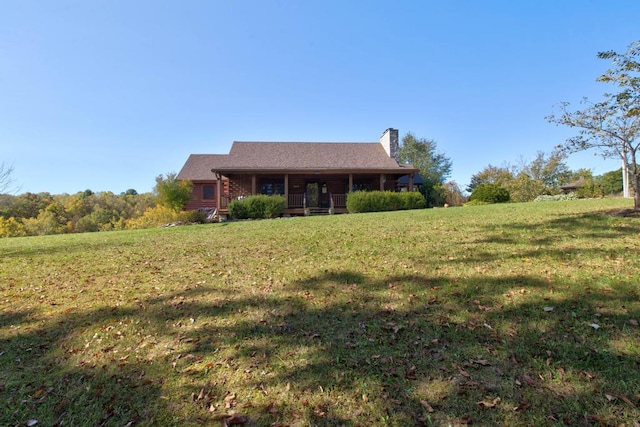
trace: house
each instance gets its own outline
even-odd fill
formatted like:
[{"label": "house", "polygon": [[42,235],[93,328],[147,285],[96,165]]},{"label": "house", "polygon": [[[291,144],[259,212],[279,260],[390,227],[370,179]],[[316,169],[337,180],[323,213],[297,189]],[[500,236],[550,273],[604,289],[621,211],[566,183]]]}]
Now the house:
[{"label": "house", "polygon": [[403,165],[398,162],[398,130],[390,128],[383,133],[379,142],[361,143],[283,142],[233,142],[229,155],[191,154],[177,177],[183,180],[190,180],[194,184],[191,201],[187,204],[186,209],[216,209],[221,216],[228,213],[228,203],[232,200],[255,194],[284,195],[286,203],[285,214],[300,215],[315,211],[342,213],[346,212],[346,197],[349,192],[377,190],[397,191],[399,178],[406,176],[406,188],[413,189],[413,176],[418,170],[410,165]]},{"label": "house", "polygon": [[580,177],[578,180],[570,183],[568,183],[560,187],[561,191],[565,194],[573,193],[586,185],[586,181],[585,181],[584,177]]}]

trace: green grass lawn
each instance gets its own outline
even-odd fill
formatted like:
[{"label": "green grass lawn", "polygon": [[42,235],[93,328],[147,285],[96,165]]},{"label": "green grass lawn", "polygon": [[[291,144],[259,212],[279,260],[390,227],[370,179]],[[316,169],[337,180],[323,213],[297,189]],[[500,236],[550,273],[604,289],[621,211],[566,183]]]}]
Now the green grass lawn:
[{"label": "green grass lawn", "polygon": [[4,239],[0,242],[0,425],[112,425],[246,425],[275,426],[339,425],[351,426],[390,425],[638,425],[640,406],[640,219],[609,214],[631,206],[629,199],[518,204],[240,222],[148,230]]}]

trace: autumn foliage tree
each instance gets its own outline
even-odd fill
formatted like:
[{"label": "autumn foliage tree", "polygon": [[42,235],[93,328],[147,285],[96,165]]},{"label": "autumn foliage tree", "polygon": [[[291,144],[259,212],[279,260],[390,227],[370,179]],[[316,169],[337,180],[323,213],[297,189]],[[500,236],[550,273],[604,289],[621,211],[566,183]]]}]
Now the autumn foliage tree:
[{"label": "autumn foliage tree", "polygon": [[157,197],[159,205],[167,207],[175,211],[180,211],[190,199],[193,186],[192,181],[179,180],[176,173],[168,173],[166,176],[160,175],[156,178],[156,183],[154,191]]}]

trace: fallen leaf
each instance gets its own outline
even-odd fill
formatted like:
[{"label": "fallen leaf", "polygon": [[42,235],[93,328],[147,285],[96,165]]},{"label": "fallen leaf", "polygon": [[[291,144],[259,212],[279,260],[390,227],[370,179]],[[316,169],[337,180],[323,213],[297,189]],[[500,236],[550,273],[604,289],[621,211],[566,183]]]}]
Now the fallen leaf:
[{"label": "fallen leaf", "polygon": [[322,418],[326,417],[326,412],[319,404],[318,407],[313,411],[315,415]]},{"label": "fallen leaf", "polygon": [[497,404],[501,399],[498,397],[497,397],[491,401],[481,401],[475,403],[486,408],[492,408],[496,406]]},{"label": "fallen leaf", "polygon": [[591,327],[596,330],[600,328],[600,326],[598,324],[594,323],[590,324]]},{"label": "fallen leaf", "polygon": [[542,309],[546,312],[550,312],[554,310],[554,307],[550,306],[546,306]]},{"label": "fallen leaf", "polygon": [[606,393],[605,392],[605,397],[610,401],[617,399],[620,399],[632,407],[635,407],[634,403],[628,398],[626,396],[610,391]]},{"label": "fallen leaf", "polygon": [[416,379],[416,367],[412,365],[406,372],[405,374],[405,378],[408,379]]},{"label": "fallen leaf", "polygon": [[278,411],[275,405],[275,402],[273,402],[269,404],[266,409],[266,412],[271,414],[273,415],[278,414]]},{"label": "fallen leaf", "polygon": [[603,417],[596,415],[589,415],[588,418],[590,420],[595,421],[602,424],[606,426],[612,425],[614,424],[611,424],[610,420],[608,420],[604,417]]},{"label": "fallen leaf", "polygon": [[435,411],[433,407],[426,401],[424,400],[420,400],[420,402],[425,409],[430,413],[434,413]]},{"label": "fallen leaf", "polygon": [[531,376],[527,375],[523,375],[522,378],[525,382],[531,386],[537,386],[537,384],[536,382]]},{"label": "fallen leaf", "polygon": [[638,320],[632,319],[629,320],[629,324],[630,324],[634,326],[639,326],[639,324]]},{"label": "fallen leaf", "polygon": [[26,424],[29,427],[30,427],[34,426],[38,424],[38,421],[34,419],[30,419],[32,420],[28,420]]},{"label": "fallen leaf", "polygon": [[514,408],[514,411],[519,411],[529,409],[531,405],[529,403],[525,402],[521,402],[518,406]]},{"label": "fallen leaf", "polygon": [[228,409],[232,408],[236,403],[236,396],[235,394],[231,394],[227,396],[226,396],[224,400],[225,404],[225,408]]}]

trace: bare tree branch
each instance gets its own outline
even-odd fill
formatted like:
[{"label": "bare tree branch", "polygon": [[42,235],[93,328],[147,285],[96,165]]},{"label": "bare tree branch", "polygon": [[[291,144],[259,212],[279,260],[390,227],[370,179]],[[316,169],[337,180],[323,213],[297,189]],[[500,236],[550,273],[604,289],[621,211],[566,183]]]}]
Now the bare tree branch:
[{"label": "bare tree branch", "polygon": [[6,166],[4,162],[0,164],[0,194],[8,193],[12,191],[17,191],[13,188],[14,181],[12,175],[14,169],[13,165],[7,165]]}]

